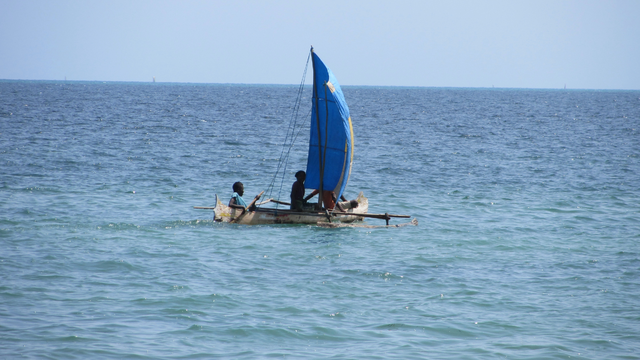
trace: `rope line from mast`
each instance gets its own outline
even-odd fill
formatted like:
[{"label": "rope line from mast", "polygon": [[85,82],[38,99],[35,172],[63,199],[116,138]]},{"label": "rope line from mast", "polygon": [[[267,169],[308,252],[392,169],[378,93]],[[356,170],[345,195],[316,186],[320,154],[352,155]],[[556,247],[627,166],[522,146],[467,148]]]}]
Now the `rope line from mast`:
[{"label": "rope line from mast", "polygon": [[[299,112],[308,66],[311,53],[309,53],[303,74],[301,82],[298,89],[287,132],[282,148],[278,164],[276,171],[267,190],[269,194],[268,197],[271,199],[276,179],[282,167],[282,178],[279,191],[278,192],[278,197],[280,197],[286,173],[286,169],[291,149],[300,132],[302,125],[300,125],[298,131],[295,131],[297,126],[298,126]],[[276,202],[276,208],[278,208],[278,204]]]}]

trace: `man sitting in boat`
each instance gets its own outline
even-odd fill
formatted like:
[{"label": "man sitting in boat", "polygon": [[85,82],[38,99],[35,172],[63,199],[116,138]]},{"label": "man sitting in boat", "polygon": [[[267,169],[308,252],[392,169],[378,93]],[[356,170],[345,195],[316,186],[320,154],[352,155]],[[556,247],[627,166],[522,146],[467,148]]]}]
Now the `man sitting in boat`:
[{"label": "man sitting in boat", "polygon": [[[307,206],[307,200],[319,193],[315,189],[309,196],[305,198],[305,190],[304,183],[306,179],[306,173],[303,171],[298,171],[295,175],[297,181],[293,183],[291,191],[291,203],[290,210],[303,211]],[[336,197],[334,191],[323,191],[323,201],[327,210],[332,210],[336,205]],[[342,211],[345,211],[339,203],[338,208]]]},{"label": "man sitting in boat", "polygon": [[[234,192],[229,202],[228,206],[235,209],[240,209],[244,212],[247,206],[247,204],[242,197],[244,193],[244,188],[242,182],[235,182],[233,185],[233,190]],[[247,210],[252,211],[256,210],[256,205],[254,204]]]},{"label": "man sitting in boat", "polygon": [[308,203],[304,197],[305,193],[304,183],[306,179],[306,173],[303,171],[298,171],[295,175],[297,181],[293,183],[291,191],[291,203],[290,210],[303,211],[304,206]]}]

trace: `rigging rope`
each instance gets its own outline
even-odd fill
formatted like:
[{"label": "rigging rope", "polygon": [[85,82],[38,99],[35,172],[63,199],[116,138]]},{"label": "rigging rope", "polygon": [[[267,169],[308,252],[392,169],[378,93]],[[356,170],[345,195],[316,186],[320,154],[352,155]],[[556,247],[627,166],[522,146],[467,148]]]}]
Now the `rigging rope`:
[{"label": "rigging rope", "polygon": [[[270,184],[267,189],[268,194],[267,198],[271,198],[274,188],[275,181],[282,167],[282,178],[279,191],[278,192],[278,198],[280,197],[286,173],[286,169],[290,153],[294,143],[298,136],[304,124],[304,122],[300,125],[298,131],[295,131],[298,124],[298,117],[308,66],[311,53],[309,53],[303,74],[301,82],[299,86],[286,135],[282,148],[280,157],[276,171]],[[276,202],[276,210],[279,204]]]}]

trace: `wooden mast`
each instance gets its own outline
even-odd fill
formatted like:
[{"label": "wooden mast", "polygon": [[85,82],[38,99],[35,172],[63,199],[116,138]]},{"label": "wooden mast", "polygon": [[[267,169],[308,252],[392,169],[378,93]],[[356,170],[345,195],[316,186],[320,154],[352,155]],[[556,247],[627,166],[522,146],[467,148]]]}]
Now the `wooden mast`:
[{"label": "wooden mast", "polygon": [[[313,56],[314,52],[311,46],[312,60],[312,65],[314,74],[313,81],[313,94],[315,103],[316,111],[316,117],[318,136],[318,142],[319,164],[319,172],[320,176],[319,180],[318,199],[318,204],[320,208],[322,208],[323,202],[323,172],[324,170],[322,153],[320,148],[321,144],[321,132],[319,114],[319,106],[318,95],[316,85],[317,74],[315,66],[315,60]],[[324,135],[327,136],[327,134]]]},{"label": "wooden mast", "polygon": [[326,108],[325,110],[326,114],[325,125],[325,137],[323,153],[322,157],[323,159],[322,170],[321,172],[323,176],[326,162],[326,154],[328,138],[329,128],[328,130],[329,111],[328,102],[329,104],[327,93],[327,83],[324,83],[323,85],[325,100],[325,104]]}]

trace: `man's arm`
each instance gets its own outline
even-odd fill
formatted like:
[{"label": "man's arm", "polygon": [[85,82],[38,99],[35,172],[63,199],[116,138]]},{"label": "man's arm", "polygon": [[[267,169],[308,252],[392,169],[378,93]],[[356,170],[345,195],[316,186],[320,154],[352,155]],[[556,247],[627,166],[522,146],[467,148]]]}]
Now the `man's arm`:
[{"label": "man's arm", "polygon": [[311,194],[309,194],[306,198],[305,196],[304,201],[308,201],[311,198],[317,194],[318,194],[318,190],[316,189],[317,190],[313,190]]},{"label": "man's arm", "polygon": [[262,193],[258,195],[253,199],[255,199],[251,205],[248,210],[250,211],[254,211],[258,208],[257,207],[255,204],[256,201],[260,199]]},{"label": "man's arm", "polygon": [[235,198],[231,198],[228,205],[229,207],[237,209],[241,209],[244,210],[245,208],[243,206],[236,204],[236,200]]}]

